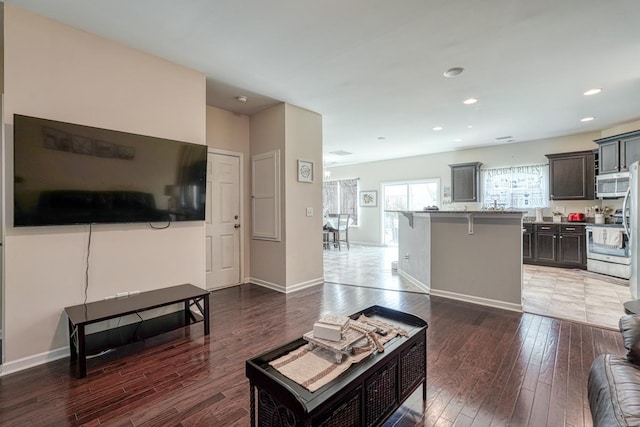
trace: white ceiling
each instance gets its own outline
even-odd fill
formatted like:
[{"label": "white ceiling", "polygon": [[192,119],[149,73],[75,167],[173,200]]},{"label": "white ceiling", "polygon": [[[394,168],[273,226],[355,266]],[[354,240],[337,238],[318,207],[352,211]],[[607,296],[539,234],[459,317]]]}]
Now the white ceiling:
[{"label": "white ceiling", "polygon": [[[327,165],[355,163],[505,143],[502,137],[518,142],[598,130],[640,118],[640,0],[634,0],[294,0],[8,0],[20,7],[201,71],[207,74],[207,104],[249,115],[281,100],[323,115],[324,158]],[[462,76],[450,79],[443,77],[443,72],[454,65],[466,68]],[[588,97],[582,93],[591,88],[603,88],[603,93]],[[470,96],[480,99],[475,105],[464,105],[462,101]],[[243,105],[234,98],[241,94],[249,98]],[[341,156],[330,153],[341,150],[353,153]],[[594,116],[592,122],[582,123],[580,118]],[[444,127],[435,133],[434,126]]]}]

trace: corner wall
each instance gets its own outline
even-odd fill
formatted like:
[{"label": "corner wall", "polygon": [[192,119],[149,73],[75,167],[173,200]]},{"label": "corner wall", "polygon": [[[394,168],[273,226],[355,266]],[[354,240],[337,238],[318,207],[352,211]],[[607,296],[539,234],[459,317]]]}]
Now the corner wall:
[{"label": "corner wall", "polygon": [[[323,282],[322,213],[322,182],[323,178],[322,159],[322,118],[319,114],[287,104],[286,109],[286,150],[284,168],[286,172],[285,182],[286,196],[286,292]],[[298,182],[297,165],[298,160],[313,161],[313,183]],[[306,216],[306,208],[312,208],[313,216]]]},{"label": "corner wall", "polygon": [[251,168],[250,135],[250,117],[245,115],[233,113],[216,107],[206,106],[206,139],[208,147],[227,151],[238,152],[244,154],[243,171],[243,208],[241,222],[244,228],[244,237],[243,241],[244,255],[243,283],[248,281],[251,273],[250,269],[251,253],[250,249],[251,237],[251,182],[250,178]]},{"label": "corner wall", "polygon": [[[205,76],[200,73],[5,4],[4,26],[5,62],[5,120],[7,137],[7,158],[11,159],[13,113],[15,113],[203,144],[205,140]],[[68,355],[68,337],[64,307],[82,303],[84,298],[84,280],[89,232],[89,226],[13,228],[11,218],[13,171],[10,163],[4,176],[8,191],[5,200],[8,210],[5,248],[6,260],[4,345],[6,359],[3,374]],[[185,283],[205,287],[204,223],[174,224],[167,230],[152,230],[146,225],[97,225],[93,227],[87,300],[94,301],[123,291],[155,289]]]},{"label": "corner wall", "polygon": [[[319,114],[288,104],[281,104],[251,115],[251,156],[280,149],[281,217],[281,241],[251,240],[251,277],[254,283],[283,292],[290,292],[323,282],[322,225],[322,118]],[[297,182],[297,160],[311,161],[314,165],[314,178],[312,183]],[[306,216],[306,208],[312,208],[313,216]]]},{"label": "corner wall", "polygon": [[[279,104],[250,116],[250,153],[251,157],[280,149],[280,162],[281,204],[280,208],[281,216],[281,241],[272,241],[251,239],[250,247],[251,257],[251,277],[255,283],[284,292],[286,288],[286,236],[287,236],[284,179],[286,159],[285,152],[285,104]],[[252,230],[248,230],[251,237]]]}]

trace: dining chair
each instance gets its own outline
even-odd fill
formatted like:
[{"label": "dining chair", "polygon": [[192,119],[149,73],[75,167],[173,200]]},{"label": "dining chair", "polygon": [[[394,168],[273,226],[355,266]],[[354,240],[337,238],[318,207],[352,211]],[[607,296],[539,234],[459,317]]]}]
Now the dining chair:
[{"label": "dining chair", "polygon": [[341,243],[346,243],[348,249],[350,249],[349,239],[348,232],[349,230],[350,214],[338,214],[338,226],[336,231],[334,231],[334,246],[341,250]]},{"label": "dining chair", "polygon": [[330,238],[333,233],[327,229],[325,228],[323,228],[323,249],[329,249],[330,247]]},{"label": "dining chair", "polygon": [[338,220],[339,214],[326,214],[324,218],[323,229],[323,249],[330,249],[331,245],[335,246],[335,236],[336,238]]}]

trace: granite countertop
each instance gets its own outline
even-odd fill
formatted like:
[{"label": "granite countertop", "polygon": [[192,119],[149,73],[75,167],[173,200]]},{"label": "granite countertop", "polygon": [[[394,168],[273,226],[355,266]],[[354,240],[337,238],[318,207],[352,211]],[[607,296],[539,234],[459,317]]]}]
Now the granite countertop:
[{"label": "granite countertop", "polygon": [[469,214],[492,214],[496,215],[507,214],[519,214],[524,215],[527,211],[517,210],[465,210],[467,211],[459,210],[415,210],[411,211],[403,210],[385,210],[385,212],[395,212],[411,214],[462,214],[460,215]]},{"label": "granite countertop", "polygon": [[606,224],[596,224],[593,222],[577,222],[563,221],[559,223],[558,222],[548,221],[523,220],[523,224],[528,224],[559,225],[578,225],[589,226],[606,227],[617,228],[621,228],[624,226],[621,224],[608,223]]}]

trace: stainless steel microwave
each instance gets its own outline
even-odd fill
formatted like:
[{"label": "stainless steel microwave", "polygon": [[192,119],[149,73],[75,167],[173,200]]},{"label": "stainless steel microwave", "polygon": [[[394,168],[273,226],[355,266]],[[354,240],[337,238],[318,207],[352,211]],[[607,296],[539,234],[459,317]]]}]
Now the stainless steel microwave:
[{"label": "stainless steel microwave", "polygon": [[598,198],[618,198],[625,197],[628,187],[629,189],[630,172],[621,172],[619,173],[614,173],[599,175],[596,178],[596,194]]}]

